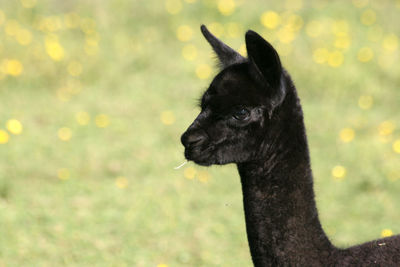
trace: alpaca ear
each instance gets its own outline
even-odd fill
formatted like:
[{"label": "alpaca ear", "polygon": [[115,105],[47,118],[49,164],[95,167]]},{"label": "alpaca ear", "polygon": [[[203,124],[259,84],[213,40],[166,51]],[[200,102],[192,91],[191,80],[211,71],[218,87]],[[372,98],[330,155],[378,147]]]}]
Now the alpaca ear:
[{"label": "alpaca ear", "polygon": [[233,49],[228,46],[222,42],[212,34],[208,30],[205,25],[201,25],[201,29],[202,33],[213,49],[217,56],[223,68],[224,67],[225,68],[231,65],[239,63],[247,61],[246,60],[246,59]]},{"label": "alpaca ear", "polygon": [[265,83],[272,89],[271,96],[272,108],[274,108],[282,103],[285,96],[285,88],[283,75],[283,71],[279,56],[276,50],[272,46],[272,45],[262,38],[260,35],[253,31],[249,30],[245,36],[247,52],[250,64],[251,64],[255,78],[265,84]]}]

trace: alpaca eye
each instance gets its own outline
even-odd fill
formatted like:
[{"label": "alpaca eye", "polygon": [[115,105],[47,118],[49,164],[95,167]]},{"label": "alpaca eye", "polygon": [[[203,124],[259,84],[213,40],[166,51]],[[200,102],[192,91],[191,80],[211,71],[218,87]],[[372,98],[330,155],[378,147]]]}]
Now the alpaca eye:
[{"label": "alpaca eye", "polygon": [[248,110],[244,108],[239,108],[241,109],[236,110],[233,115],[234,118],[238,120],[243,120],[247,118],[248,118],[248,117],[250,113]]}]

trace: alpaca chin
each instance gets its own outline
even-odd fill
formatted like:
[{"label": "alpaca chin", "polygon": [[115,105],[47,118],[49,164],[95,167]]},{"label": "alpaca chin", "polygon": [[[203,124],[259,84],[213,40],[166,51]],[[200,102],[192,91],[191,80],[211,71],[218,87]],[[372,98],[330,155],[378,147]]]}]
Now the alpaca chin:
[{"label": "alpaca chin", "polygon": [[192,161],[199,165],[205,166],[209,166],[215,163],[213,155],[209,148],[205,149],[201,149],[196,147],[192,148],[193,147],[187,147],[189,148],[185,148],[185,152],[184,153],[185,157],[188,161]]}]

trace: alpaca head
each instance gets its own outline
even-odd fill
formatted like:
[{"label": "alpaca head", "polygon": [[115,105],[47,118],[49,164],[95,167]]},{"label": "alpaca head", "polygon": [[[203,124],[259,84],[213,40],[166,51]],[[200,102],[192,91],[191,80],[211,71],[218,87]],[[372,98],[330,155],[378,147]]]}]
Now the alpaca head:
[{"label": "alpaca head", "polygon": [[286,95],[286,83],[289,78],[285,75],[277,52],[271,45],[255,32],[247,31],[245,38],[248,58],[245,58],[211,34],[203,24],[201,28],[203,34],[212,47],[218,58],[222,69],[213,80],[203,95],[200,102],[201,112],[180,139],[185,147],[185,158],[201,165],[236,163],[241,163],[257,159],[265,138],[278,121],[274,118]]}]

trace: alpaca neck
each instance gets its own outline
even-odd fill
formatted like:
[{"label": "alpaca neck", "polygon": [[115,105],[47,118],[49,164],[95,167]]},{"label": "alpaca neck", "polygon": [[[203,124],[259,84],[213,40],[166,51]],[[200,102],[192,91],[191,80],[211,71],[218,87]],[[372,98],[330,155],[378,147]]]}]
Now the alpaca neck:
[{"label": "alpaca neck", "polygon": [[326,236],[320,224],[314,198],[312,176],[304,127],[301,116],[298,125],[285,130],[280,142],[275,142],[274,147],[269,147],[266,152],[261,161],[238,164],[238,170],[241,177],[247,234],[252,258],[255,266],[286,265],[305,266],[310,265],[310,261],[325,262],[331,253],[335,249]]}]

